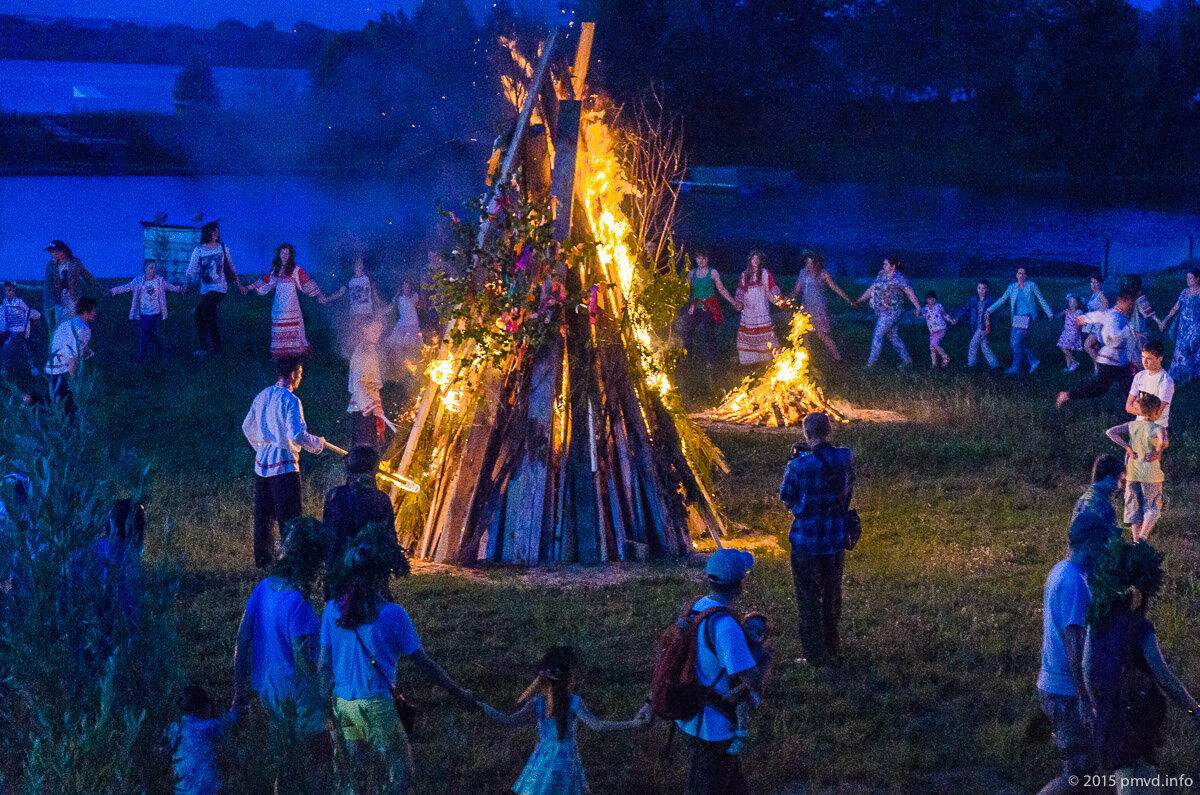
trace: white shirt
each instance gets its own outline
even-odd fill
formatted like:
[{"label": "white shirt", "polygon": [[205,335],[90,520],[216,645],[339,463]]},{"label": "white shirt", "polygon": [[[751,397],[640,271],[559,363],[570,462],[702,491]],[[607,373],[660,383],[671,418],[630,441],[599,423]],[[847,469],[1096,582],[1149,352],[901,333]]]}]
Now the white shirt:
[{"label": "white shirt", "polygon": [[77,364],[79,359],[86,355],[91,335],[91,330],[87,323],[79,317],[75,317],[62,323],[55,329],[50,346],[51,356],[45,368],[45,373],[49,375],[59,375],[69,373],[73,362]]},{"label": "white shirt", "polygon": [[[217,244],[216,248],[210,248],[205,244],[195,248],[192,253],[186,275],[187,281],[199,278],[201,295],[210,292],[227,293],[228,287],[225,270],[225,265],[229,250],[222,244]],[[232,268],[232,260],[229,256],[228,263]]]},{"label": "white shirt", "polygon": [[360,412],[366,414],[372,414],[381,404],[380,394],[382,386],[379,364],[379,353],[376,347],[362,342],[356,349],[351,359],[350,365],[349,382],[350,402],[347,409],[348,413]]},{"label": "white shirt", "polygon": [[1095,326],[1103,345],[1097,356],[1097,362],[1113,366],[1124,366],[1127,360],[1127,340],[1133,335],[1128,319],[1115,308],[1087,313],[1081,316],[1086,322]]},{"label": "white shirt", "polygon": [[288,387],[278,383],[261,391],[256,397],[244,420],[242,428],[246,439],[256,451],[255,471],[258,476],[266,477],[299,471],[298,454],[301,448],[314,454],[322,452],[325,439],[307,432],[301,402]]},{"label": "white shirt", "polygon": [[[1141,393],[1154,394],[1164,404],[1162,414],[1154,423],[1164,428],[1168,426],[1169,410],[1169,405],[1172,401],[1175,386],[1172,378],[1166,369],[1161,369],[1158,373],[1152,374],[1147,370],[1141,370],[1134,376],[1129,394],[1136,397]],[[1147,419],[1139,414],[1137,419],[1142,420]]]},{"label": "white shirt", "polygon": [[375,289],[370,277],[365,274],[362,276],[351,278],[347,284],[349,299],[349,310],[351,315],[355,316],[375,314]]},{"label": "white shirt", "polygon": [[28,327],[31,320],[36,320],[41,317],[40,313],[30,309],[28,305],[19,296],[12,299],[5,298],[0,301],[0,315],[4,319],[0,330],[13,334],[23,334]]},{"label": "white shirt", "polygon": [[[724,695],[730,691],[729,676],[754,668],[756,663],[748,647],[742,628],[731,615],[718,614],[701,623],[697,640],[697,658],[696,669],[699,683],[714,689],[717,694]],[[731,739],[735,728],[725,716],[711,706],[706,706],[698,716],[686,721],[676,721],[680,731],[704,740],[717,742]],[[697,601],[693,609],[698,612],[720,605],[709,596]]]}]

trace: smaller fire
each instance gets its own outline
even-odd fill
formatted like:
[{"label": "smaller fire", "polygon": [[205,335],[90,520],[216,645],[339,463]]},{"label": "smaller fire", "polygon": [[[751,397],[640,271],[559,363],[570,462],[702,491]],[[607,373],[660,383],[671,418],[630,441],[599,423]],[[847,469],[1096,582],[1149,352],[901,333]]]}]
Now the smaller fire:
[{"label": "smaller fire", "polygon": [[803,337],[813,327],[806,313],[798,312],[794,315],[788,340],[789,346],[778,353],[767,372],[759,378],[748,377],[742,384],[726,395],[719,406],[707,414],[712,419],[737,423],[780,427],[800,424],[806,414],[815,411],[824,411],[833,419],[844,422],[849,420],[828,402],[808,372],[808,354],[803,345]]}]

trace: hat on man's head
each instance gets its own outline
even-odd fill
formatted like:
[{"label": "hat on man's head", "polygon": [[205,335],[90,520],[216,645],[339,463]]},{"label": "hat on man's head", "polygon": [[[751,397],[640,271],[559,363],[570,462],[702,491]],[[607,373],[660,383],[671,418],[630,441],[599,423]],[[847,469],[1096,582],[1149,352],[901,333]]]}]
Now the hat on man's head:
[{"label": "hat on man's head", "polygon": [[54,240],[46,247],[45,251],[51,252],[56,250],[63,251],[68,251],[69,249],[66,243],[61,240]]},{"label": "hat on man's head", "polygon": [[729,548],[725,548],[717,551],[710,556],[706,566],[706,573],[710,582],[719,585],[733,584],[742,580],[753,567],[754,559],[752,554],[745,551]]},{"label": "hat on man's head", "polygon": [[1105,521],[1098,515],[1089,511],[1080,514],[1072,521],[1069,531],[1069,543],[1072,548],[1095,542],[1104,543],[1110,536],[1120,533],[1119,529]]}]

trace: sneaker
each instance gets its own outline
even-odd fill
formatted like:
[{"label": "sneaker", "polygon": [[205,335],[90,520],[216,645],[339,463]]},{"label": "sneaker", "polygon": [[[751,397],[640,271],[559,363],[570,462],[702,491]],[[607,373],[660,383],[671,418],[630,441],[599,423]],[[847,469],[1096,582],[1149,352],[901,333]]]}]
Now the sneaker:
[{"label": "sneaker", "polygon": [[1040,360],[1035,359],[1030,366],[1029,373],[1032,374],[1034,373],[1040,364]]},{"label": "sneaker", "polygon": [[1019,373],[1018,367],[1014,365],[1005,371],[1005,374],[1014,375]]}]

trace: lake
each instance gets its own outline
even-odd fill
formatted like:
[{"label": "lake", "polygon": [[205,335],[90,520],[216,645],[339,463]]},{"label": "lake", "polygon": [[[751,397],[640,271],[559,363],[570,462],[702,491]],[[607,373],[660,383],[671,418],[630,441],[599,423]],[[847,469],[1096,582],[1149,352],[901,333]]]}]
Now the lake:
[{"label": "lake", "polygon": [[[0,60],[0,111],[30,113],[60,113],[113,110],[129,110],[174,112],[172,92],[181,67],[172,65]],[[259,69],[214,67],[211,72],[224,105],[233,106],[248,104],[260,96],[296,95],[309,89],[310,81],[307,71],[300,69]]]},{"label": "lake", "polygon": [[[1102,262],[1107,239],[1114,271],[1149,270],[1175,265],[1188,256],[1189,239],[1200,235],[1200,218],[1185,209],[1137,207],[953,188],[796,183],[755,195],[693,192],[683,195],[678,237],[685,246],[699,242],[714,247],[714,264],[728,275],[740,270],[750,246],[765,247],[769,265],[782,272],[794,270],[799,249],[808,245],[826,252],[832,272],[842,276],[873,275],[883,254],[895,248],[907,258],[913,275],[1010,275],[1014,262],[1029,263],[1032,274],[1071,272]],[[267,268],[276,245],[285,239],[296,246],[300,263],[316,273],[336,271],[348,247],[363,244],[384,267],[415,272],[440,245],[438,204],[452,208],[480,189],[482,176],[449,166],[390,179],[334,179],[299,176],[4,177],[0,179],[0,265],[5,278],[40,279],[48,256],[41,250],[53,239],[64,239],[88,267],[99,276],[133,276],[141,270],[142,222],[167,212],[168,222],[191,223],[198,212],[207,220],[222,218],[222,234],[241,273],[258,274]]]}]

